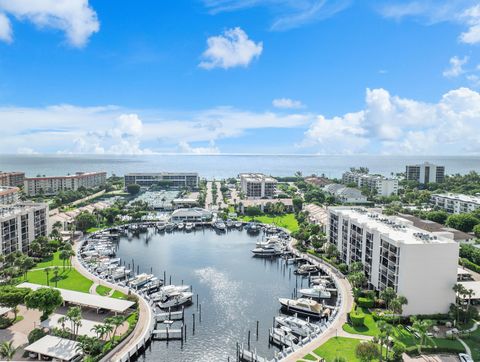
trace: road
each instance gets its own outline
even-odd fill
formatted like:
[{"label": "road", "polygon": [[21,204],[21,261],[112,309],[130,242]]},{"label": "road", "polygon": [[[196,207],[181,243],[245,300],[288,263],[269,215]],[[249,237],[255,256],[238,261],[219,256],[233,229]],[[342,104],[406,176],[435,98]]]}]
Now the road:
[{"label": "road", "polygon": [[[223,195],[221,191],[220,192],[221,184],[219,181],[209,181],[207,183],[207,191],[205,201],[205,208],[214,211],[218,211],[219,209],[218,205],[220,204],[220,208],[226,208],[227,204],[224,203],[223,199]],[[213,182],[215,182],[215,183],[217,187],[217,197],[215,201],[213,200],[212,187]]]}]

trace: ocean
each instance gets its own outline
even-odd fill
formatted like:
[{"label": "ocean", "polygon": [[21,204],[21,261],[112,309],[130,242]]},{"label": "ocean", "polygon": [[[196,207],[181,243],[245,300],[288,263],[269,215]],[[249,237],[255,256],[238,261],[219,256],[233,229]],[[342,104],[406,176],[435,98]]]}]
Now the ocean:
[{"label": "ocean", "polygon": [[52,176],[70,174],[80,171],[106,171],[109,175],[113,174],[121,176],[130,172],[198,172],[203,178],[225,178],[234,176],[242,172],[260,172],[275,176],[291,176],[297,171],[301,171],[305,175],[315,174],[335,178],[341,177],[342,173],[352,167],[367,166],[371,172],[388,176],[392,173],[404,172],[406,165],[428,161],[432,163],[445,166],[447,174],[465,174],[472,170],[480,172],[480,156],[382,156],[350,155],[346,156],[288,155],[148,155],[130,156],[102,155],[0,155],[0,171],[23,171],[30,177],[40,175]]}]

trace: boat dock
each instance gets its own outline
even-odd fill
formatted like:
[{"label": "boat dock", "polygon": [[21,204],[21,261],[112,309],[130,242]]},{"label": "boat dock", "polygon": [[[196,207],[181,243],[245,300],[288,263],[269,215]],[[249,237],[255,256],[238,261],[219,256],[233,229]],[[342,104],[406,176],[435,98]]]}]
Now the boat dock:
[{"label": "boat dock", "polygon": [[155,319],[158,324],[158,322],[173,321],[179,321],[179,320],[183,321],[184,319],[184,310],[180,311],[172,312],[166,312],[156,313],[155,315]]},{"label": "boat dock", "polygon": [[240,361],[249,362],[271,362],[271,361],[263,357],[257,355],[256,351],[249,351],[248,349],[242,348],[239,352],[239,359]]},{"label": "boat dock", "polygon": [[152,332],[152,338],[156,340],[167,340],[165,341],[174,340],[182,340],[183,342],[184,330],[184,325],[182,324],[180,329],[171,328],[167,327],[163,329],[154,329]]}]

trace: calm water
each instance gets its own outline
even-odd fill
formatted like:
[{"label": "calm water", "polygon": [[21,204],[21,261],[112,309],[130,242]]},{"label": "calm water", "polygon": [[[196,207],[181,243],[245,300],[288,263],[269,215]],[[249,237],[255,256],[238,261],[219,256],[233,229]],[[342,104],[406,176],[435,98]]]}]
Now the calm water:
[{"label": "calm water", "polygon": [[[192,313],[198,314],[195,304],[186,309],[187,340],[182,349],[181,342],[154,342],[141,360],[152,361],[179,361],[192,362],[221,361],[234,360],[237,342],[247,344],[248,330],[251,330],[252,348],[257,348],[259,355],[272,358],[275,350],[268,347],[268,329],[272,326],[273,317],[279,313],[278,297],[291,297],[296,282],[294,273],[289,273],[288,267],[283,273],[281,261],[253,258],[251,252],[260,236],[253,237],[243,231],[233,230],[223,234],[218,234],[210,228],[189,233],[183,232],[156,234],[150,229],[148,242],[145,234],[133,239],[124,238],[120,240],[117,256],[131,263],[132,257],[144,272],[149,272],[153,267],[153,273],[163,278],[164,269],[168,278],[172,274],[172,284],[180,284],[182,279],[186,285],[193,285],[193,293],[199,295],[199,301],[202,306],[202,322],[196,324],[196,334],[192,336]],[[256,341],[256,320],[259,320],[259,340]],[[300,288],[300,277],[298,281]]]},{"label": "calm water", "polygon": [[480,171],[480,156],[384,156],[304,156],[284,155],[274,156],[254,155],[250,156],[244,155],[156,155],[134,156],[52,155],[0,155],[0,170],[12,170],[25,171],[28,176],[45,175],[59,175],[81,171],[106,171],[110,174],[122,175],[129,172],[149,172],[172,171],[199,172],[201,177],[214,178],[224,178],[234,176],[241,172],[257,171],[277,176],[285,176],[292,175],[297,171],[301,171],[305,174],[324,174],[329,177],[340,177],[343,172],[353,166],[367,166],[373,172],[389,176],[391,172],[404,172],[406,164],[427,161],[445,166],[448,174],[459,173],[463,174],[473,170]]}]

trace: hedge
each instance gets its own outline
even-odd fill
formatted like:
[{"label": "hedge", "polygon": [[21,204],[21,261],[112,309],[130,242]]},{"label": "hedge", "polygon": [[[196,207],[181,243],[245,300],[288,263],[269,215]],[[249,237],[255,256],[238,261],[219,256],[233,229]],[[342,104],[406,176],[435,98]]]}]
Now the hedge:
[{"label": "hedge", "polygon": [[373,308],[375,304],[375,301],[372,299],[364,297],[359,297],[357,303],[357,304],[359,307],[368,308]]},{"label": "hedge", "polygon": [[[460,344],[453,346],[453,345],[449,347],[445,346],[436,346],[438,347],[430,346],[422,346],[422,354],[426,354],[449,353],[454,353],[452,354],[464,353],[465,351],[464,347]],[[406,348],[406,353],[410,356],[415,356],[419,355],[418,348],[417,346],[411,346]]]},{"label": "hedge", "polygon": [[480,273],[480,266],[476,264],[465,258],[462,258],[461,260],[461,264],[465,267],[475,272]]},{"label": "hedge", "polygon": [[364,326],[365,315],[364,313],[350,312],[349,314],[351,325],[357,327]]}]

